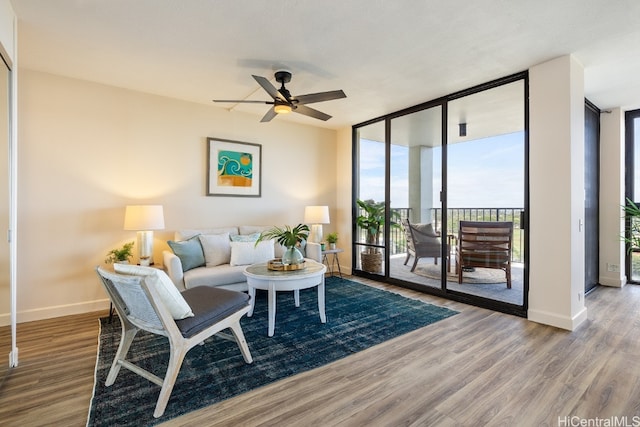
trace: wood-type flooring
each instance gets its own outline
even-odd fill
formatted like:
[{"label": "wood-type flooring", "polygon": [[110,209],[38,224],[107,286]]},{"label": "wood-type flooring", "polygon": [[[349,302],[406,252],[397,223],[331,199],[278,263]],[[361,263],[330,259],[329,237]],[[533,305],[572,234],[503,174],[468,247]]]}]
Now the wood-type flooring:
[{"label": "wood-type flooring", "polygon": [[[588,320],[575,331],[569,332],[511,316],[361,279],[368,284],[459,311],[457,315],[312,371],[297,375],[166,422],[167,426],[539,426],[597,425],[571,422],[624,422],[640,426],[640,286],[628,285],[622,289],[601,287],[587,296]],[[0,387],[0,426],[85,426],[92,391],[98,332],[98,317],[107,314],[103,312],[18,324],[19,366],[10,370]],[[8,360],[9,327],[0,329],[0,355]]]}]

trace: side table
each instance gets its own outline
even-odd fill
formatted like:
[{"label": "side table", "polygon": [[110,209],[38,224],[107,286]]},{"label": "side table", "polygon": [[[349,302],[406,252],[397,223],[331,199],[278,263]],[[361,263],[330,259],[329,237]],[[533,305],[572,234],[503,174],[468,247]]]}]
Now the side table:
[{"label": "side table", "polygon": [[[335,266],[337,266],[337,270],[341,279],[342,277],[341,269],[339,261],[338,254],[345,251],[342,249],[337,248],[335,249],[330,249],[322,251],[323,261],[326,264],[331,276],[334,276],[335,272]],[[332,255],[331,262],[329,262],[328,255]]]}]

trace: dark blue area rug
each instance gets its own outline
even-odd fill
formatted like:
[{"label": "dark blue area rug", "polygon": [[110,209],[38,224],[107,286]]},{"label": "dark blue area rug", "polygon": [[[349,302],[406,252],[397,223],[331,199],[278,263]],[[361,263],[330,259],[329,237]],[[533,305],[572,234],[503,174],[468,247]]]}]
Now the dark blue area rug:
[{"label": "dark blue area rug", "polygon": [[[273,382],[332,362],[385,341],[451,316],[457,312],[335,277],[326,279],[326,324],[320,323],[317,304],[317,292],[315,288],[300,291],[300,307],[295,308],[292,292],[278,292],[275,333],[271,338],[267,336],[267,304],[265,291],[257,291],[254,316],[240,321],[253,359],[253,364],[246,364],[235,342],[215,338],[207,340],[205,345],[195,347],[186,356],[164,415],[158,419],[152,418],[160,387],[123,368],[112,386],[105,387],[106,378],[119,343],[121,327],[117,316],[110,324],[107,318],[100,319],[101,327],[93,396],[87,426],[153,425]],[[168,339],[139,331],[128,355],[128,360],[163,378],[168,360]]]}]

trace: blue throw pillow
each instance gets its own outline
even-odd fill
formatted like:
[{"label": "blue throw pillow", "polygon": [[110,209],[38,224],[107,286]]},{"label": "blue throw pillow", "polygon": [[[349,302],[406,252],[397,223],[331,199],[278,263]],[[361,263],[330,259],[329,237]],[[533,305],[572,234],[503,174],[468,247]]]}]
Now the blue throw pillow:
[{"label": "blue throw pillow", "polygon": [[258,232],[246,235],[240,235],[236,234],[230,235],[230,240],[233,242],[256,242],[260,236],[261,233]]},{"label": "blue throw pillow", "polygon": [[173,251],[175,255],[179,257],[181,261],[183,271],[187,271],[191,269],[205,265],[205,259],[203,250],[198,236],[195,236],[190,239],[183,241],[169,241],[167,242]]},{"label": "blue throw pillow", "polygon": [[306,240],[302,240],[299,245],[298,247],[302,254],[306,257],[306,246],[307,242]]}]

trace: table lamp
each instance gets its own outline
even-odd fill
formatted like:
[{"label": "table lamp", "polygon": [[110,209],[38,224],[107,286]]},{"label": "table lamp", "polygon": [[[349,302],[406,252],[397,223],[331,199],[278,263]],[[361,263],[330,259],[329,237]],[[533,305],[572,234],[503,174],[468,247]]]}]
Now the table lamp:
[{"label": "table lamp", "polygon": [[304,222],[311,225],[311,234],[308,241],[312,242],[321,243],[323,238],[322,224],[329,224],[330,222],[329,210],[328,206],[305,206]]},{"label": "table lamp", "polygon": [[131,205],[126,207],[124,225],[124,230],[137,231],[137,244],[139,255],[139,263],[143,266],[148,266],[153,265],[153,230],[160,230],[164,228],[163,206],[159,205]]}]

